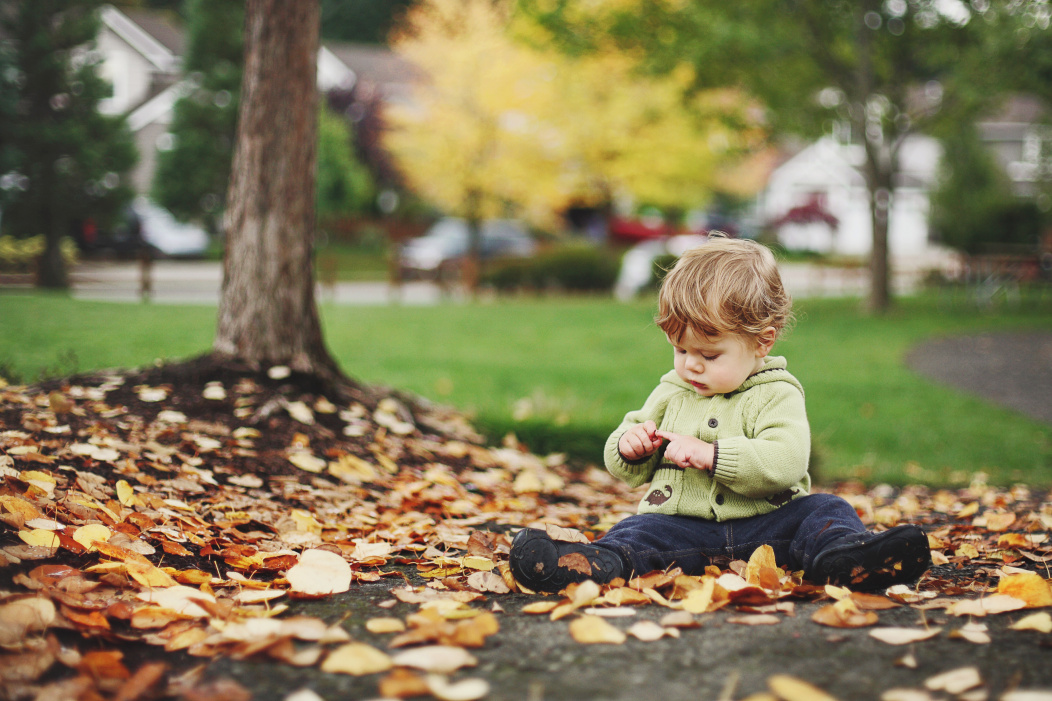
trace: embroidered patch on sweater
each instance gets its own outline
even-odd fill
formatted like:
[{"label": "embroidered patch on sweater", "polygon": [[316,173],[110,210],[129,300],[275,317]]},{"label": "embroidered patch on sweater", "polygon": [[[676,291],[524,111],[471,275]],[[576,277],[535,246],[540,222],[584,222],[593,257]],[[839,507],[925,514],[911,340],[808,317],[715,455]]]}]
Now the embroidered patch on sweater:
[{"label": "embroidered patch on sweater", "polygon": [[646,497],[645,501],[652,506],[658,506],[666,502],[672,496],[673,492],[671,485],[664,485],[664,492],[660,489],[655,489]]}]

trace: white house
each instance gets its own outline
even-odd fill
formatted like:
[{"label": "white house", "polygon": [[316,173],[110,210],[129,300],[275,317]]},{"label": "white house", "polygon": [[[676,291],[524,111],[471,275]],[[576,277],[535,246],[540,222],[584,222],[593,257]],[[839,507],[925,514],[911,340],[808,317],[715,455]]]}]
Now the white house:
[{"label": "white house", "polygon": [[[856,256],[869,254],[872,237],[868,191],[861,170],[864,157],[861,145],[845,143],[828,135],[808,146],[775,169],[758,201],[758,216],[764,223],[780,222],[779,239],[788,248]],[[893,256],[923,256],[931,252],[928,236],[929,191],[934,181],[941,152],[938,142],[932,138],[915,134],[902,144],[900,155],[900,171],[889,215],[889,247]],[[827,215],[824,219],[806,216],[792,217],[793,211],[816,210]]]},{"label": "white house", "polygon": [[[762,225],[776,225],[780,242],[789,248],[855,256],[866,256],[871,249],[872,231],[867,190],[861,169],[865,161],[861,146],[835,136],[826,136],[805,148],[774,169],[757,202],[756,217]],[[928,223],[930,191],[935,184],[942,151],[938,140],[918,134],[908,137],[900,149],[900,169],[889,211],[889,255],[894,259],[932,260],[943,257],[945,250],[930,241]],[[980,135],[1010,177],[1017,195],[1035,196],[1039,180],[1049,178],[1041,163],[1048,158],[1049,128],[1041,123],[1042,106],[1038,100],[1023,96],[1010,99],[1001,110],[977,124]]]},{"label": "white house", "polygon": [[[172,23],[166,14],[148,10],[122,10],[105,5],[101,12],[102,28],[97,38],[97,51],[103,56],[101,72],[113,85],[113,96],[99,106],[107,114],[126,114],[140,152],[140,161],[131,175],[133,186],[138,193],[149,192],[156,163],[156,152],[172,143],[169,133],[174,103],[191,88],[182,75],[181,70],[185,39],[185,29]],[[326,47],[321,46],[318,57],[318,87],[322,92],[338,87],[350,89],[356,81],[356,74]]]}]

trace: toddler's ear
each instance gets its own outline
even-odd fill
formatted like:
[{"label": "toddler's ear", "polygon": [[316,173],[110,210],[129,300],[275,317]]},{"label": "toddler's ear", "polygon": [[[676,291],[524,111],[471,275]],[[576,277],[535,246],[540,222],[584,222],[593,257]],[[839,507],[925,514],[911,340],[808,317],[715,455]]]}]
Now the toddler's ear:
[{"label": "toddler's ear", "polygon": [[768,327],[756,337],[757,348],[756,352],[758,358],[766,357],[770,352],[777,337],[777,330],[773,327]]}]

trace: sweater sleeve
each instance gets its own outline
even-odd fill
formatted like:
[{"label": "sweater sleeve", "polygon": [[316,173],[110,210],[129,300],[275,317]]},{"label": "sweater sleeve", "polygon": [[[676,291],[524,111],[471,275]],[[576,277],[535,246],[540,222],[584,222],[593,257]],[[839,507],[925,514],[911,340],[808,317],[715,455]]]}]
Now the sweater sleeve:
[{"label": "sweater sleeve", "polygon": [[634,488],[651,481],[664,449],[659,449],[649,457],[637,462],[629,462],[622,457],[618,448],[621,437],[628,429],[637,424],[652,420],[660,427],[670,400],[675,391],[674,387],[662,382],[652,392],[642,407],[627,413],[621,423],[609,437],[605,445],[604,458],[606,467],[611,474]]},{"label": "sweater sleeve", "polygon": [[717,457],[713,472],[714,480],[749,498],[764,498],[783,491],[800,482],[807,476],[810,445],[810,432],[802,393],[789,383],[776,383],[779,387],[765,397],[762,406],[757,407],[751,430],[746,430],[746,435],[721,438],[717,441]]}]

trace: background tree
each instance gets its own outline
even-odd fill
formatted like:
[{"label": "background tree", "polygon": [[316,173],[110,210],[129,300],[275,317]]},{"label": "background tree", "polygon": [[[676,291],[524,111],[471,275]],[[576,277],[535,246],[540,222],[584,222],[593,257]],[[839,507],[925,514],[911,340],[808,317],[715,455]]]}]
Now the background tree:
[{"label": "background tree", "polygon": [[418,0],[322,0],[322,34],[325,39],[376,44],[385,44],[388,33],[393,25]]},{"label": "background tree", "polygon": [[899,151],[906,137],[946,114],[971,114],[995,94],[982,74],[971,70],[980,63],[973,49],[984,22],[962,3],[940,3],[923,0],[760,0],[744,3],[697,0],[685,3],[662,0],[635,1],[588,7],[565,1],[522,0],[522,4],[569,50],[579,52],[613,44],[636,55],[651,70],[669,72],[686,61],[697,69],[697,87],[735,86],[765,103],[769,123],[777,133],[797,132],[812,137],[827,130],[834,120],[849,123],[853,138],[864,150],[863,172],[869,194],[872,231],[870,308],[884,310],[890,305],[888,221],[899,174]]},{"label": "background tree", "polygon": [[180,219],[203,221],[213,232],[217,230],[228,185],[238,109],[243,51],[244,0],[188,0],[186,14],[189,19],[188,44],[184,66],[186,93],[175,103],[170,133],[174,142],[171,147],[159,152],[152,187],[153,198]]},{"label": "background tree", "polygon": [[343,377],[324,344],[315,302],[312,251],[315,222],[315,177],[318,105],[316,74],[319,28],[318,0],[248,0],[246,7],[244,68],[235,154],[226,210],[227,241],[216,335],[212,351],[218,359],[235,359],[256,368],[279,364],[338,383]]},{"label": "background tree", "polygon": [[7,163],[8,193],[3,219],[4,230],[18,236],[45,235],[46,247],[40,262],[38,283],[44,287],[67,288],[68,278],[61,247],[64,238],[75,234],[88,219],[101,228],[109,225],[133,195],[123,175],[136,163],[136,150],[123,118],[99,114],[98,102],[111,94],[110,86],[99,76],[99,56],[92,50],[99,25],[97,0],[27,0],[0,6],[0,31],[9,61],[7,82],[14,85],[15,93],[0,99],[7,107],[0,107],[0,138]]},{"label": "background tree", "polygon": [[760,142],[755,125],[745,130],[748,102],[733,90],[705,91],[683,98],[695,78],[689,65],[667,76],[640,76],[631,61],[613,51],[572,58],[529,45],[530,26],[516,24],[509,2],[432,0],[418,4],[394,36],[393,47],[428,74],[418,86],[412,108],[392,111],[388,143],[415,189],[442,210],[471,220],[508,215],[524,217],[542,226],[553,225],[557,214],[572,203],[607,204],[616,197],[680,209],[701,206],[720,185],[722,167],[738,162]]},{"label": "background tree", "polygon": [[319,141],[317,179],[317,216],[322,221],[357,216],[370,211],[374,203],[375,189],[372,176],[367,167],[356,158],[355,136],[348,121],[323,105],[319,111]]},{"label": "background tree", "polygon": [[943,139],[944,153],[937,184],[931,196],[932,209],[931,220],[932,232],[942,243],[971,254],[1008,249],[1013,246],[1032,247],[1037,244],[1042,228],[1042,216],[1035,201],[1018,198],[1013,192],[1011,182],[990,151],[982,142],[975,128],[964,125],[956,128]]}]

